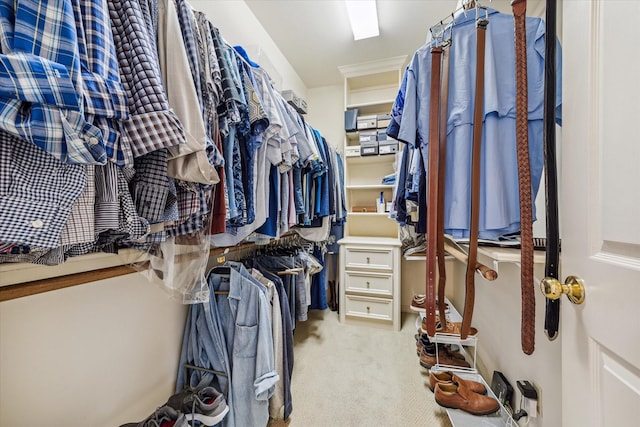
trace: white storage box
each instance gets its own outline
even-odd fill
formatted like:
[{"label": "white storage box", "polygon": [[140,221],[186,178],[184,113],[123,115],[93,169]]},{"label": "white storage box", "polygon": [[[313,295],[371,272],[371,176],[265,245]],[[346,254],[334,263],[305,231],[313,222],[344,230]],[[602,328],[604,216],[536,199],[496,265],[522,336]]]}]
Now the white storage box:
[{"label": "white storage box", "polygon": [[358,116],[357,121],[357,126],[358,130],[365,129],[375,129],[377,126],[377,122],[376,115],[369,115],[365,116]]}]

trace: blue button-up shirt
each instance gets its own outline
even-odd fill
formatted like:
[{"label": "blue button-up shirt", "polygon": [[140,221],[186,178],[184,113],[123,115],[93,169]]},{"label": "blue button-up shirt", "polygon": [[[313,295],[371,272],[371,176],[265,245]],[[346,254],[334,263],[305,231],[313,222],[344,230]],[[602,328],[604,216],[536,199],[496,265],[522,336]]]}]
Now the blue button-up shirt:
[{"label": "blue button-up shirt", "polygon": [[94,164],[104,164],[107,159],[101,130],[85,121],[83,92],[80,74],[80,60],[73,9],[71,0],[19,0],[0,2],[0,127],[29,141],[65,163]]},{"label": "blue button-up shirt", "polygon": [[[512,15],[490,10],[486,36],[484,114],[482,149],[480,219],[480,238],[495,239],[504,234],[520,231],[515,122],[515,53]],[[469,233],[470,209],[471,155],[475,90],[476,44],[475,13],[457,16],[450,51],[450,77],[447,128],[447,154],[445,200],[445,232],[457,238],[467,238]],[[533,197],[537,194],[544,162],[543,155],[544,48],[545,26],[541,18],[528,17],[527,22],[528,93],[529,111],[529,142]],[[413,146],[420,147],[426,166],[429,137],[429,108],[431,68],[430,43],[416,52],[407,70],[406,87],[398,137]],[[558,57],[557,107],[558,123],[561,103],[561,61]],[[559,45],[556,52],[561,53]]]}]

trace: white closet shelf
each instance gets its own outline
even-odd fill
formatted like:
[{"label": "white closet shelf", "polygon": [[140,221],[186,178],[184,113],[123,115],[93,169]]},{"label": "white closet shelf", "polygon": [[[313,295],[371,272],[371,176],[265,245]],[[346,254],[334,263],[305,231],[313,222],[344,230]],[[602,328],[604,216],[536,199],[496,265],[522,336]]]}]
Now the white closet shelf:
[{"label": "white closet shelf", "polygon": [[364,108],[367,107],[376,107],[380,105],[381,104],[393,104],[395,101],[395,99],[391,98],[390,99],[386,99],[368,102],[356,103],[347,104],[346,109]]},{"label": "white closet shelf", "polygon": [[[478,253],[482,254],[492,259],[497,262],[508,262],[517,263],[521,262],[521,252],[519,248],[492,247],[488,246],[478,246]],[[545,264],[545,251],[536,250],[534,253],[534,263],[539,264]]]},{"label": "white closet shelf", "polygon": [[376,212],[369,213],[367,212],[348,212],[347,214],[348,216],[369,217],[387,217],[389,216],[389,212],[380,213]]},{"label": "white closet shelf", "polygon": [[365,164],[384,163],[389,162],[394,160],[395,156],[390,154],[383,154],[385,155],[363,156],[349,156],[345,157],[349,163],[356,164]]},{"label": "white closet shelf", "polygon": [[347,190],[366,190],[387,189],[391,189],[395,186],[392,185],[378,184],[364,184],[360,185],[347,185],[345,186]]}]

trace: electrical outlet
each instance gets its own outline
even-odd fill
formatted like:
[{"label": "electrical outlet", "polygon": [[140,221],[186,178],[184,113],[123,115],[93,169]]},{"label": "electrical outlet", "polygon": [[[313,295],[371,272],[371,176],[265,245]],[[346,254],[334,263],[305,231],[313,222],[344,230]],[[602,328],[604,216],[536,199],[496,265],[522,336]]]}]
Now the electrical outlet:
[{"label": "electrical outlet", "polygon": [[523,381],[518,380],[517,383],[518,388],[522,394],[521,399],[521,409],[525,410],[529,417],[533,418],[537,417],[538,411],[538,396],[537,392],[535,388],[530,382],[525,380]]},{"label": "electrical outlet", "polygon": [[537,416],[537,400],[530,399],[525,397],[524,400],[524,408],[522,409],[525,409],[529,417],[534,418],[538,417]]}]

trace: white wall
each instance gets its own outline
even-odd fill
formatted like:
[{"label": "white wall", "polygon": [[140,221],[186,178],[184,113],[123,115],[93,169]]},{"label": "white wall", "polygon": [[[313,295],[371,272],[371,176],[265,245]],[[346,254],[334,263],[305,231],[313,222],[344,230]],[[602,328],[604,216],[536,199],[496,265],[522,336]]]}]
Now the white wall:
[{"label": "white wall", "polygon": [[252,60],[262,66],[272,78],[278,90],[291,89],[305,100],[307,96],[307,88],[279,49],[244,1],[232,0],[190,0],[189,2],[195,10],[204,12],[213,25],[219,29],[222,36],[231,46],[242,45],[247,51]]},{"label": "white wall", "polygon": [[305,120],[322,134],[329,143],[338,149],[338,152],[343,153],[344,139],[344,90],[342,85],[335,85],[309,89],[307,102],[309,107]]},{"label": "white wall", "polygon": [[0,425],[8,427],[46,425],[52,427],[113,427],[128,422],[142,420],[165,402],[174,390],[187,307],[170,299],[160,290],[137,273],[0,303]]}]

